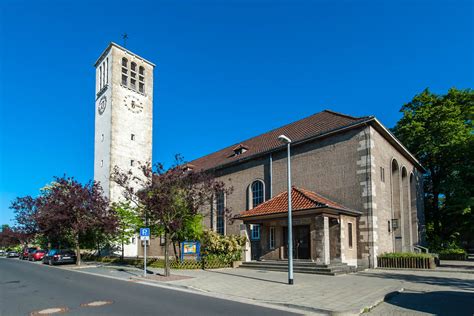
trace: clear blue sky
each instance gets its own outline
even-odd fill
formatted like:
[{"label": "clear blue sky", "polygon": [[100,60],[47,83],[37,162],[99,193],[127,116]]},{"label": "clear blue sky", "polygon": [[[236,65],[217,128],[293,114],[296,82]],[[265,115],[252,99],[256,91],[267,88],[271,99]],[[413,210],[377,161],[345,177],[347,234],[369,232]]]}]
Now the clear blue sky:
[{"label": "clear blue sky", "polygon": [[84,182],[93,177],[94,103],[94,61],[111,40],[121,43],[120,34],[129,33],[128,48],[157,64],[155,72],[153,160],[170,163],[176,152],[190,160],[244,139],[328,108],[355,116],[374,115],[391,128],[400,117],[399,108],[426,87],[443,94],[451,87],[474,88],[473,1],[258,1],[180,1],[179,5],[171,2],[67,1],[36,1],[2,0],[0,7],[0,223],[8,223],[13,214],[8,208],[11,200],[17,196],[33,195],[55,175],[69,174]]}]

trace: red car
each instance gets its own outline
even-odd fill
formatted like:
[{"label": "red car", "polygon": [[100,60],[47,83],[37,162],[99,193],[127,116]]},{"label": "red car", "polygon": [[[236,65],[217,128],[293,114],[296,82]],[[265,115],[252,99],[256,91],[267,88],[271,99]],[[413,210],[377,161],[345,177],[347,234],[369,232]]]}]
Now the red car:
[{"label": "red car", "polygon": [[38,261],[42,260],[47,251],[43,250],[34,250],[28,254],[28,260],[31,261]]},{"label": "red car", "polygon": [[38,249],[34,247],[25,247],[20,253],[19,259],[22,260],[28,260],[29,258],[29,254],[34,251]]}]

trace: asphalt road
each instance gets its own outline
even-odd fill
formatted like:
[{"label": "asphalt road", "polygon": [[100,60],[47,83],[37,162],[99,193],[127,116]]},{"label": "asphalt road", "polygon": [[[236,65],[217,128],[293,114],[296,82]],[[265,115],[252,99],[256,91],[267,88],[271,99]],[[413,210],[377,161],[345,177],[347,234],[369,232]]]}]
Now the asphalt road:
[{"label": "asphalt road", "polygon": [[[65,315],[199,315],[291,315],[288,312],[199,295],[150,286],[74,272],[20,260],[0,258],[0,316],[21,315],[31,315],[35,312],[51,308],[67,308]],[[80,305],[96,301],[111,302],[111,304],[93,307],[85,307]]]}]

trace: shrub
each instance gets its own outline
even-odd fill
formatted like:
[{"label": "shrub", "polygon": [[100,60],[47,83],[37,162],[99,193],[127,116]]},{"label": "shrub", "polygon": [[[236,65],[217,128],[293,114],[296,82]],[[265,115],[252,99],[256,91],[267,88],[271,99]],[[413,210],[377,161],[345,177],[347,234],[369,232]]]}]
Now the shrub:
[{"label": "shrub", "polygon": [[219,234],[215,232],[206,230],[203,235],[201,241],[202,245],[201,248],[201,252],[206,261],[221,261],[224,263],[229,263],[241,260],[242,252],[245,246],[246,242],[246,236],[228,235],[224,236]]},{"label": "shrub", "polygon": [[467,258],[467,253],[464,249],[456,248],[453,248],[449,249],[445,249],[441,250],[438,252],[439,256],[439,259],[444,260],[466,260]]},{"label": "shrub", "polygon": [[380,258],[433,258],[433,256],[432,254],[420,253],[385,253],[378,256]]}]

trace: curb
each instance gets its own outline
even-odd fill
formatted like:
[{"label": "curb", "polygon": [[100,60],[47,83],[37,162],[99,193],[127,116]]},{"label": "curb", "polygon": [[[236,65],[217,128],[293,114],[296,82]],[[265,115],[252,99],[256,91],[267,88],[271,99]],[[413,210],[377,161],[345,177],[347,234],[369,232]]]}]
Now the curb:
[{"label": "curb", "polygon": [[358,311],[356,311],[356,314],[337,314],[340,315],[360,315],[369,312],[377,306],[383,302],[385,302],[398,295],[405,291],[405,289],[403,288],[398,289],[400,290],[390,292],[385,295],[384,296],[384,297],[376,301],[376,302],[369,306],[367,306]]}]

